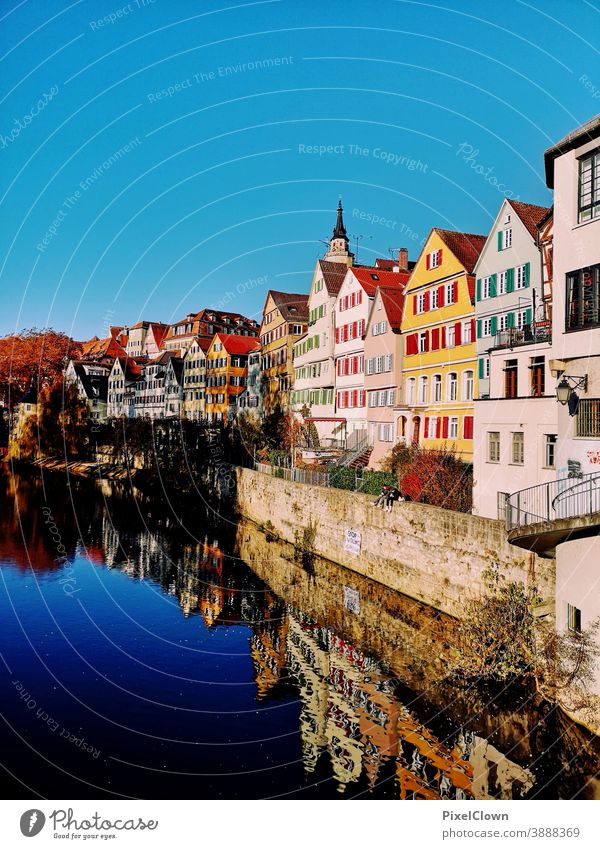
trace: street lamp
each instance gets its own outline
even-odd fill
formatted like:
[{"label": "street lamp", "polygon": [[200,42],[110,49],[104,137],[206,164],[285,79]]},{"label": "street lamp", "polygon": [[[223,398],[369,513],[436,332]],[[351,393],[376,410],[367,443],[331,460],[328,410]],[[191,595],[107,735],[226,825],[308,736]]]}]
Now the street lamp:
[{"label": "street lamp", "polygon": [[556,388],[556,394],[557,400],[561,405],[567,405],[575,389],[580,389],[585,393],[587,390],[587,375],[583,376],[568,375],[563,374]]}]

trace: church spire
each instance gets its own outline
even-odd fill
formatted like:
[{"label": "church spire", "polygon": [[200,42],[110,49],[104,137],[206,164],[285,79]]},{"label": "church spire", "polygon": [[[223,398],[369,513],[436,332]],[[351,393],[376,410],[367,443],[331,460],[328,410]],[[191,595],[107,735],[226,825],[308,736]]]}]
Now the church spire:
[{"label": "church spire", "polygon": [[336,224],[333,231],[332,239],[342,238],[347,241],[347,233],[344,225],[343,218],[343,211],[342,202],[340,196],[337,211],[337,219]]},{"label": "church spire", "polygon": [[340,196],[337,209],[337,219],[329,244],[330,246],[324,258],[329,261],[343,262],[348,265],[352,265],[353,259],[353,255],[349,250],[349,240],[343,219],[343,211],[342,202]]}]

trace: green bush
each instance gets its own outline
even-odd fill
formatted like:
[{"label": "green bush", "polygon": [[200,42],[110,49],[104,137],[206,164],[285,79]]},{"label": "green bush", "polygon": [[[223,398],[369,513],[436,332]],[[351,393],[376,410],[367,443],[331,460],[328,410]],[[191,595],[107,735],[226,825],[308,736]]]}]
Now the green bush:
[{"label": "green bush", "polygon": [[392,472],[378,471],[366,471],[363,478],[359,491],[368,494],[379,495],[384,485],[393,487],[397,487],[397,481],[395,476]]}]

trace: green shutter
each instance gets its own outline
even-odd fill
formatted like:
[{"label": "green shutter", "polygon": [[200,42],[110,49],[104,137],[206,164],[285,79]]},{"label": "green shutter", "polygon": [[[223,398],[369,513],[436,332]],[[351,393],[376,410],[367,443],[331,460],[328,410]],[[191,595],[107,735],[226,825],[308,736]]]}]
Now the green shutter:
[{"label": "green shutter", "polygon": [[532,310],[533,309],[529,308],[525,310],[526,319],[525,321],[526,325],[531,325],[532,321]]},{"label": "green shutter", "polygon": [[477,279],[476,284],[476,300],[477,302],[481,301],[481,279]]},{"label": "green shutter", "polygon": [[316,349],[317,348],[319,347],[319,335],[317,335],[316,334],[315,339],[314,343]]},{"label": "green shutter", "polygon": [[524,267],[524,287],[525,287],[529,286],[530,282],[530,264],[531,263],[527,262]]},{"label": "green shutter", "polygon": [[515,324],[514,318],[515,319],[514,313],[509,313],[507,316],[507,327],[510,328],[514,328]]},{"label": "green shutter", "polygon": [[514,267],[506,270],[506,293],[510,293],[514,291]]},{"label": "green shutter", "polygon": [[497,293],[497,275],[493,274],[490,278],[490,285],[489,289],[490,293],[490,297],[496,297]]},{"label": "green shutter", "polygon": [[482,334],[482,322],[481,320],[477,320],[476,334],[477,338],[481,338]]},{"label": "green shutter", "polygon": [[484,362],[483,358],[480,358],[478,362],[478,373],[479,379],[483,379],[484,377]]},{"label": "green shutter", "polygon": [[497,241],[498,251],[502,251],[502,231],[498,231],[497,236]]},{"label": "green shutter", "polygon": [[497,332],[497,317],[493,316],[490,321],[490,330],[491,336],[495,336]]}]

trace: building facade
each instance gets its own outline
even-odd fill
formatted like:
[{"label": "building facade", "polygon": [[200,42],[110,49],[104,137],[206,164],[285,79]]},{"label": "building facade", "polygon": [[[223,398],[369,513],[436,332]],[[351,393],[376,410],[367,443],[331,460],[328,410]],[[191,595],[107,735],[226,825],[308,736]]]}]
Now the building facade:
[{"label": "building facade", "polygon": [[195,338],[183,356],[183,386],[182,415],[190,420],[197,421],[205,418],[206,397],[206,353],[211,343],[201,338]]},{"label": "building facade", "polygon": [[556,467],[557,413],[554,386],[549,369],[551,357],[551,293],[548,286],[548,267],[545,275],[538,243],[538,225],[549,217],[550,209],[520,202],[504,200],[475,268],[476,282],[476,344],[478,367],[478,391],[475,407],[474,474],[473,513],[491,518],[504,518],[506,496],[512,492],[553,479]]},{"label": "building facade", "polygon": [[271,290],[267,294],[260,331],[261,357],[261,383],[263,394],[263,407],[266,415],[278,409],[288,410],[290,405],[290,392],[294,378],[293,361],[293,350],[295,342],[308,331],[308,295],[282,292]]},{"label": "building facade", "polygon": [[426,241],[406,288],[401,334],[404,338],[403,387],[399,426],[400,436],[414,444],[433,449],[449,448],[466,462],[473,462],[474,413],[473,407],[476,389],[475,318],[475,281],[473,270],[486,240],[484,236],[433,228]]},{"label": "building facade", "polygon": [[259,350],[259,343],[255,338],[219,333],[214,336],[206,356],[206,416],[209,421],[224,423],[237,413],[239,396],[246,390],[249,354]]},{"label": "building facade", "polygon": [[79,360],[70,360],[65,373],[65,379],[75,383],[80,398],[85,401],[88,407],[90,419],[95,422],[103,422],[107,419],[108,377],[111,369],[107,366],[94,362],[87,362]]},{"label": "building facade", "polygon": [[136,360],[126,357],[116,357],[108,377],[107,404],[107,417],[135,417],[135,399],[136,385],[141,376],[141,366]]},{"label": "building facade", "polygon": [[398,432],[397,402],[400,397],[402,373],[402,349],[401,326],[404,303],[404,293],[402,289],[377,287],[366,325],[364,343],[365,383],[367,410],[367,429],[372,452],[368,463],[371,468],[378,469],[389,454],[395,442],[404,438]]}]

